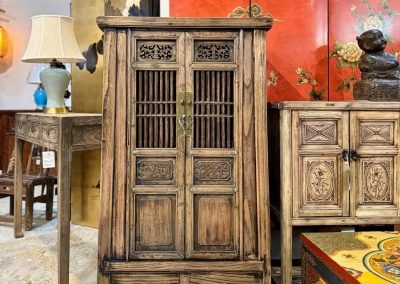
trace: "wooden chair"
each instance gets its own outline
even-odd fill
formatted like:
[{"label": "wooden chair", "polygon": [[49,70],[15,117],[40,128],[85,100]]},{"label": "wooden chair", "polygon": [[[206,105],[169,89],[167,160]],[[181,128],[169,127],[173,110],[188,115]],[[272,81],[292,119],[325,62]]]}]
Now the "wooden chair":
[{"label": "wooden chair", "polygon": [[[53,176],[48,176],[48,172],[46,168],[43,172],[41,169],[37,175],[31,175],[30,172],[32,158],[32,154],[35,146],[32,145],[25,174],[23,176],[23,197],[25,201],[25,230],[31,230],[33,221],[33,205],[35,202],[46,203],[46,220],[51,220],[53,211],[54,185],[56,180]],[[10,197],[9,215],[14,215],[14,170],[15,160],[13,151],[12,157],[9,162],[7,172],[0,176],[0,198]],[[12,221],[15,219],[11,216],[0,216],[0,221]],[[34,194],[34,190],[36,186],[41,186],[41,194],[35,197]]]}]

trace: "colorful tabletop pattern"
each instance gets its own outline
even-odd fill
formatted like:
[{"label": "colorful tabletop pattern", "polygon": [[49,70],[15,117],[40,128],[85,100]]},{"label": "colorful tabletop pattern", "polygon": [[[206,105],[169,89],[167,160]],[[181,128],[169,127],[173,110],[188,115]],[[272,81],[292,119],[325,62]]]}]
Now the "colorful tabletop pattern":
[{"label": "colorful tabletop pattern", "polygon": [[[305,233],[302,237],[302,241],[307,251],[309,251],[330,269],[341,278],[345,276],[343,279],[355,279],[350,283],[366,283],[370,284],[391,283],[400,283],[400,232],[358,232],[356,233]],[[322,278],[319,283],[325,283]]]}]

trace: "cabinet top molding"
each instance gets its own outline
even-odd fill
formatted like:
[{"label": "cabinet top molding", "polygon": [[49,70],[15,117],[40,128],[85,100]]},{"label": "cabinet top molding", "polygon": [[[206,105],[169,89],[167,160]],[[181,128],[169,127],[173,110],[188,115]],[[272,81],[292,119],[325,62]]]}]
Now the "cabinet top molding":
[{"label": "cabinet top molding", "polygon": [[396,110],[400,111],[400,102],[392,102],[358,101],[321,101],[317,102],[313,101],[282,101],[280,102],[271,102],[272,108],[282,109],[301,110],[307,109],[308,110],[363,110],[371,111],[378,110]]},{"label": "cabinet top molding", "polygon": [[97,18],[97,24],[101,29],[122,27],[144,29],[154,28],[163,29],[169,29],[173,28],[180,29],[263,29],[267,30],[271,29],[274,20],[272,17],[248,18],[187,18],[181,17],[177,18],[171,17],[133,17],[111,16],[101,16]]}]

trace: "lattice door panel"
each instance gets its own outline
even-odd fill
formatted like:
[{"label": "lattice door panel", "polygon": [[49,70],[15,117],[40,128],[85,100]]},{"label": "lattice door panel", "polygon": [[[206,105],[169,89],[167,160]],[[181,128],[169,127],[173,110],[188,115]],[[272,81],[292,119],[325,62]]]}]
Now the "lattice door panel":
[{"label": "lattice door panel", "polygon": [[240,144],[239,128],[240,118],[236,115],[241,102],[238,80],[240,73],[238,66],[238,33],[222,32],[208,33],[194,32],[186,34],[186,91],[191,97],[192,102],[187,101],[186,106],[187,117],[192,123],[192,127],[186,138],[186,166],[185,201],[187,213],[185,232],[185,257],[191,259],[238,259],[240,238],[239,231],[239,206],[240,186],[238,165],[239,161],[238,148]]},{"label": "lattice door panel", "polygon": [[136,88],[137,92],[136,111],[136,120],[137,124],[136,131],[136,148],[176,148],[176,71],[160,70],[138,70],[136,73]]},{"label": "lattice door panel", "polygon": [[182,259],[184,247],[183,235],[184,231],[183,219],[184,209],[184,170],[185,162],[184,157],[185,139],[177,121],[182,114],[182,105],[179,101],[179,95],[184,89],[183,55],[182,57],[184,33],[178,32],[159,32],[155,33],[135,32],[132,38],[131,60],[133,83],[131,87],[131,143],[129,191],[129,209],[127,213],[129,248],[129,259]]},{"label": "lattice door panel", "polygon": [[194,104],[193,109],[194,113],[193,142],[193,148],[232,148],[234,143],[233,133],[234,125],[234,113],[233,81],[234,71],[214,71],[194,70]]}]

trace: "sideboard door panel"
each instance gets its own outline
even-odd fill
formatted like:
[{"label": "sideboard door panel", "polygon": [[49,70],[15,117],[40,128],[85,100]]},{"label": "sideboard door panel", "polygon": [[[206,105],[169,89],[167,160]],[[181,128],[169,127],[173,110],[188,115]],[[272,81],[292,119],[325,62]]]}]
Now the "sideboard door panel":
[{"label": "sideboard door panel", "polygon": [[186,135],[186,211],[187,215],[185,233],[186,257],[198,259],[235,259],[239,257],[238,171],[237,167],[238,145],[237,137],[238,133],[238,80],[238,49],[239,33],[233,32],[188,32],[186,36],[186,75],[187,89],[186,112],[188,116]]},{"label": "sideboard door panel", "polygon": [[351,148],[355,154],[351,162],[355,176],[353,179],[352,189],[354,188],[351,207],[352,215],[359,217],[368,216],[398,216],[399,210],[399,182],[397,177],[399,168],[399,128],[400,114],[397,112],[388,112],[356,111],[351,113]]},{"label": "sideboard door panel", "polygon": [[185,90],[183,46],[184,40],[184,32],[161,32],[147,33],[138,31],[133,33],[131,39],[131,75],[134,83],[130,86],[131,91],[130,104],[130,131],[131,143],[129,191],[129,209],[127,221],[129,229],[127,233],[130,249],[129,259],[182,259],[184,247],[183,243],[184,221],[184,172],[185,163],[184,158],[185,142],[184,133],[177,122],[184,113],[184,107],[180,102]]},{"label": "sideboard door panel", "polygon": [[348,191],[348,180],[343,177],[344,171],[349,170],[349,166],[345,164],[342,158],[342,150],[348,148],[348,112],[334,111],[295,111],[292,113],[293,137],[292,142],[298,144],[293,146],[293,217],[332,216],[348,216],[349,212],[348,205],[349,192]]}]

